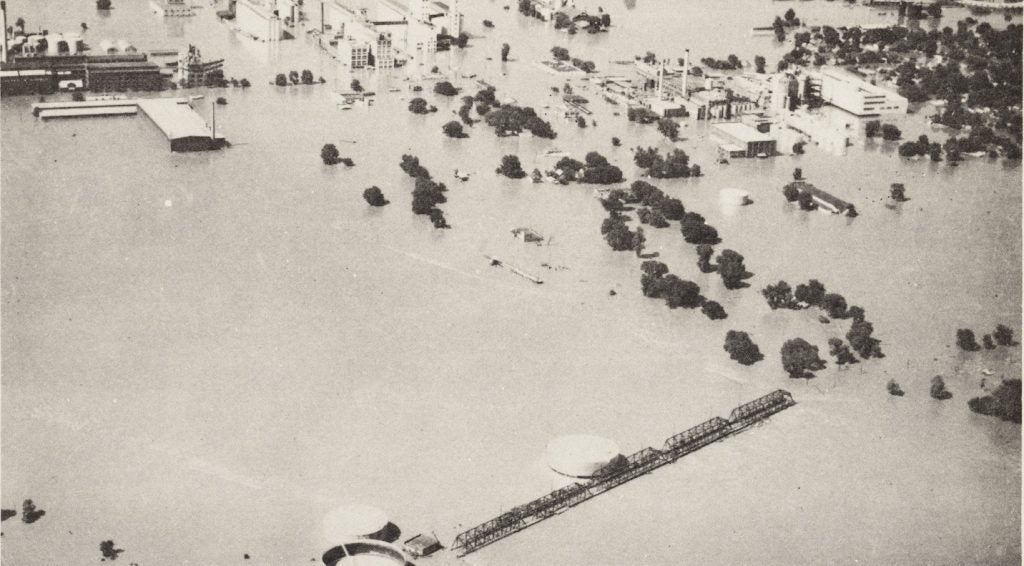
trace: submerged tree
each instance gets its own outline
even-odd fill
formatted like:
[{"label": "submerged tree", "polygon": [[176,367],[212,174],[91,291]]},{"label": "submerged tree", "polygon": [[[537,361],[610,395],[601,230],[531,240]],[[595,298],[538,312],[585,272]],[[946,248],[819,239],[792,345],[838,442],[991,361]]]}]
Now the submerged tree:
[{"label": "submerged tree", "polygon": [[858,363],[858,359],[853,354],[848,346],[839,338],[830,338],[828,342],[830,347],[830,355],[836,358],[836,364],[840,366]]},{"label": "submerged tree", "polygon": [[696,246],[696,250],[698,257],[697,265],[702,273],[712,273],[718,268],[710,262],[711,258],[714,252],[713,246],[706,244],[700,244]]},{"label": "submerged tree", "polygon": [[463,138],[468,137],[468,134],[464,133],[463,127],[461,123],[454,121],[450,121],[443,125],[442,130],[447,137],[454,138]]},{"label": "submerged tree", "polygon": [[854,321],[846,336],[852,348],[864,359],[885,357],[880,348],[880,340],[873,338],[873,325],[867,321]]},{"label": "submerged tree", "polygon": [[711,320],[718,320],[727,318],[727,314],[723,307],[718,302],[711,300],[706,300],[702,306],[702,313]]},{"label": "submerged tree", "polygon": [[31,499],[27,499],[23,501],[22,512],[22,521],[27,524],[32,524],[45,515],[45,511],[41,509],[38,509]]},{"label": "submerged tree", "polygon": [[731,330],[726,333],[724,347],[725,351],[730,354],[730,358],[744,365],[751,365],[763,359],[763,356],[757,346],[746,332]]},{"label": "submerged tree", "polygon": [[820,305],[826,293],[825,286],[815,279],[811,279],[807,284],[798,284],[795,290],[794,296],[796,300],[811,306],[816,306]]},{"label": "submerged tree", "polygon": [[745,286],[743,279],[747,277],[743,256],[733,250],[725,249],[717,258],[717,270],[721,277],[724,284],[727,289],[736,289]]},{"label": "submerged tree", "polygon": [[1012,346],[1017,344],[1013,339],[1013,330],[1006,326],[1001,324],[998,324],[993,336],[997,344],[1001,346]]},{"label": "submerged tree", "polygon": [[980,414],[999,417],[1001,419],[1021,424],[1021,408],[1022,388],[1021,379],[1004,380],[990,395],[970,399],[967,404],[972,411]]},{"label": "submerged tree", "polygon": [[519,159],[516,155],[505,155],[502,159],[500,167],[496,169],[497,173],[513,179],[519,179],[524,177],[528,174],[522,169]]},{"label": "submerged tree", "polygon": [[784,370],[793,378],[811,378],[815,376],[812,372],[826,368],[826,362],[818,356],[818,347],[812,345],[802,338],[786,340],[781,349],[781,357]]},{"label": "submerged tree", "polygon": [[122,549],[115,548],[115,543],[111,540],[100,542],[100,550],[104,559],[116,560],[121,553],[125,551]]},{"label": "submerged tree", "polygon": [[782,308],[789,309],[793,309],[798,308],[790,285],[784,281],[780,281],[776,284],[767,286],[762,290],[762,294],[765,298],[770,308],[774,310]]},{"label": "submerged tree", "polygon": [[377,186],[372,186],[364,190],[363,195],[364,199],[372,206],[379,207],[389,204],[389,201],[384,196],[381,190]]},{"label": "submerged tree", "polygon": [[340,155],[339,151],[335,145],[328,143],[323,146],[320,155],[322,160],[325,165],[332,165],[337,164],[340,160]]},{"label": "submerged tree", "polygon": [[957,344],[961,350],[968,351],[977,351],[981,349],[976,340],[974,332],[969,329],[957,329]]},{"label": "submerged tree", "polygon": [[904,392],[899,385],[894,379],[890,379],[887,385],[887,390],[891,396],[904,396]]},{"label": "submerged tree", "polygon": [[946,390],[944,380],[940,375],[936,375],[931,379],[930,394],[931,397],[938,400],[946,400],[952,398],[952,393]]}]

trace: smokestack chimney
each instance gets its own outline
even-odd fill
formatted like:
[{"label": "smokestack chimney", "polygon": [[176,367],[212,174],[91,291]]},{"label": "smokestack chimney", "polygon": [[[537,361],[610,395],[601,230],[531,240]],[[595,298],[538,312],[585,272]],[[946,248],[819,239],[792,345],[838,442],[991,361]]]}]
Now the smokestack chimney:
[{"label": "smokestack chimney", "polygon": [[8,49],[7,22],[6,1],[0,1],[0,27],[2,27],[3,36],[2,45],[2,53],[0,53],[0,62],[6,63],[8,59],[7,60]]},{"label": "smokestack chimney", "polygon": [[689,49],[686,49],[684,55],[684,61],[682,74],[681,81],[682,92],[685,99],[689,99],[687,88],[687,79],[689,72],[689,60],[690,54]]},{"label": "smokestack chimney", "polygon": [[663,80],[664,74],[665,60],[661,59],[658,71],[658,81],[657,88],[658,100],[663,100]]}]

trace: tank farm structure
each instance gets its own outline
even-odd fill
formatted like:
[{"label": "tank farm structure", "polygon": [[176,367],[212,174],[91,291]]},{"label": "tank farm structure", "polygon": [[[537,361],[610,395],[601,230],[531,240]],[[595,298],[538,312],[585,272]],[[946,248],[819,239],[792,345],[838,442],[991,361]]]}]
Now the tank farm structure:
[{"label": "tank farm structure", "polygon": [[451,549],[459,556],[464,556],[500,539],[504,538],[667,464],[708,445],[738,432],[796,404],[789,392],[780,389],[735,408],[727,419],[715,417],[666,439],[662,449],[645,448],[625,458],[621,457],[598,472],[593,478],[558,489],[458,534]]}]

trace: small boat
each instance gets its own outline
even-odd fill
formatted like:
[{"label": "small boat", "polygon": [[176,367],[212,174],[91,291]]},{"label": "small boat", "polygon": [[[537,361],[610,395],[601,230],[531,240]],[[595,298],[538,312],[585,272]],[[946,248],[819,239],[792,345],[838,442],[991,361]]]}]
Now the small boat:
[{"label": "small boat", "polygon": [[826,316],[820,315],[818,318],[819,322],[823,324],[827,324],[830,323],[830,319]]},{"label": "small boat", "polygon": [[993,371],[987,368],[981,370],[981,373],[986,376],[990,376],[995,375]]},{"label": "small boat", "polygon": [[461,171],[457,168],[454,172],[454,176],[455,178],[460,180],[461,181],[467,181],[469,178],[469,174]]},{"label": "small boat", "polygon": [[766,158],[769,156],[765,153],[763,152],[759,152],[761,153],[756,154],[756,157],[762,159]]}]

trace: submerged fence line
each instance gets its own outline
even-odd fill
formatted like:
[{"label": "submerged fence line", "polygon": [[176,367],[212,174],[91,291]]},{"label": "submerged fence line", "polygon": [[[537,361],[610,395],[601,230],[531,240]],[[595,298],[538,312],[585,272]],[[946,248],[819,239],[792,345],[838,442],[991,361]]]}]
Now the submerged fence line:
[{"label": "submerged fence line", "polygon": [[727,419],[715,417],[666,439],[662,449],[645,448],[626,457],[620,457],[601,470],[591,479],[565,486],[469,529],[457,535],[451,548],[460,556],[464,556],[500,539],[504,538],[565,510],[676,460],[796,404],[789,392],[779,389],[755,400],[736,407]]}]

